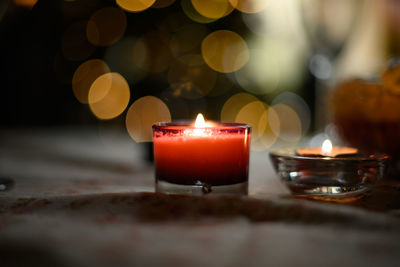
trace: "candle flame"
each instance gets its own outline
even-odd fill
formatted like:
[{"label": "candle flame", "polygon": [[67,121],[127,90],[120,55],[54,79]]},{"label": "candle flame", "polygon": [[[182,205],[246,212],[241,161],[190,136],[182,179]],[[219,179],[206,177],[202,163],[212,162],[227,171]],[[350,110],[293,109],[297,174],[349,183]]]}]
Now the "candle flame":
[{"label": "candle flame", "polygon": [[330,140],[328,139],[327,139],[323,142],[322,147],[322,152],[321,154],[325,156],[329,156],[331,154],[332,150],[332,144]]},{"label": "candle flame", "polygon": [[206,125],[204,117],[200,112],[197,116],[195,123],[195,128],[204,128]]}]

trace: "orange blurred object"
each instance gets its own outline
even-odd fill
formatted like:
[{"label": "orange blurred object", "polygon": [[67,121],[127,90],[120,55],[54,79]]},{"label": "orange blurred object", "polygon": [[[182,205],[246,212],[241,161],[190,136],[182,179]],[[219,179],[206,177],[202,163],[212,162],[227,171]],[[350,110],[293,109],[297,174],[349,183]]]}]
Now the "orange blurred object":
[{"label": "orange blurred object", "polygon": [[333,119],[338,128],[339,134],[351,145],[368,152],[382,152],[391,155],[395,162],[400,159],[400,65],[396,65],[384,71],[381,77],[382,81],[378,80],[373,82],[365,80],[357,79],[346,81],[337,86],[332,95],[331,101],[333,108]]}]

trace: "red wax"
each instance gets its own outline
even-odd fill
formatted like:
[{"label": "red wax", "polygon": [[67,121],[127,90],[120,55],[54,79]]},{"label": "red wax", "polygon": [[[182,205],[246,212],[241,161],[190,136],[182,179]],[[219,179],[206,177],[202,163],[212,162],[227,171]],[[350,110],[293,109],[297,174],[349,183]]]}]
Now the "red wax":
[{"label": "red wax", "polygon": [[156,173],[156,179],[178,184],[185,184],[190,185],[198,183],[207,183],[211,185],[225,185],[246,182],[248,179],[250,127],[242,124],[221,124],[217,126],[203,129],[196,129],[191,126],[168,126],[169,124],[165,124],[165,126],[153,126],[154,130],[154,153]]}]

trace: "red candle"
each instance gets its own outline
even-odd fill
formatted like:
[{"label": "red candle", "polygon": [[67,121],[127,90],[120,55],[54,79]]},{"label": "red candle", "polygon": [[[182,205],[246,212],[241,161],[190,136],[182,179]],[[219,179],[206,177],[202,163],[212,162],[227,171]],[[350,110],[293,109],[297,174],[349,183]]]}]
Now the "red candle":
[{"label": "red candle", "polygon": [[355,154],[359,151],[355,148],[349,147],[334,147],[330,141],[331,140],[325,140],[322,145],[322,147],[312,148],[299,148],[296,153],[302,156],[319,156],[332,157],[336,157],[342,155],[350,155]]},{"label": "red candle", "polygon": [[204,122],[204,119],[200,113],[195,125],[183,122],[179,123],[160,123],[153,126],[154,157],[155,161],[156,180],[181,185],[200,185],[207,184],[213,186],[239,184],[248,181],[249,152],[250,134],[250,126],[236,123],[228,123]]}]

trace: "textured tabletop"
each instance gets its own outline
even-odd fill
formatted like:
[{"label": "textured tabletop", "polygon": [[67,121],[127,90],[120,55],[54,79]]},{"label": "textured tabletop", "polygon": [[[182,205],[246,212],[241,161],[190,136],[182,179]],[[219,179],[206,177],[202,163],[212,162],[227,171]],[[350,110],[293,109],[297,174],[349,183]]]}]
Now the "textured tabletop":
[{"label": "textured tabletop", "polygon": [[10,191],[0,191],[0,266],[228,266],[305,266],[314,265],[335,266],[397,266],[400,259],[400,184],[396,181],[383,181],[370,193],[360,200],[350,203],[329,203],[292,198],[276,177],[271,168],[267,152],[251,154],[249,196],[193,196],[154,194],[154,170],[152,164],[145,160],[146,145],[137,145],[125,134],[117,130],[64,128],[54,129],[4,130],[0,132],[0,178],[12,179],[14,184]]}]

